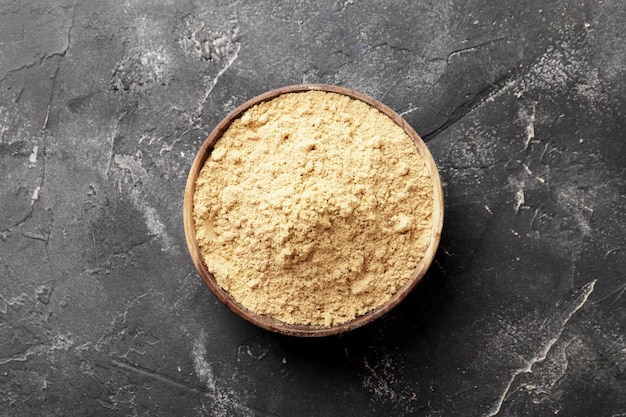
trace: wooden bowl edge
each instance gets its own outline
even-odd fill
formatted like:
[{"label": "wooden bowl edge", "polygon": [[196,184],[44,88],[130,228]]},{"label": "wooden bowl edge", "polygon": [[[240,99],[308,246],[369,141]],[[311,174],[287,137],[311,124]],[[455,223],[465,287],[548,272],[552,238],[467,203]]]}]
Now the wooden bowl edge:
[{"label": "wooden bowl edge", "polygon": [[[434,259],[440,239],[443,226],[444,206],[442,185],[434,159],[422,139],[408,123],[391,108],[371,97],[348,88],[324,84],[298,84],[273,89],[254,97],[240,105],[223,118],[207,137],[195,157],[188,175],[185,189],[183,207],[183,218],[186,243],[194,265],[205,283],[220,301],[236,314],[248,321],[264,329],[290,336],[305,337],[321,337],[340,334],[364,326],[393,309],[405,298],[422,279]],[[199,246],[195,238],[196,231],[193,216],[193,202],[196,181],[211,149],[231,123],[248,109],[256,105],[287,93],[303,92],[313,90],[332,92],[348,96],[366,103],[388,116],[407,133],[414,143],[428,170],[433,182],[433,224],[430,243],[407,284],[393,295],[386,303],[352,320],[330,327],[290,324],[252,312],[239,303],[219,285],[204,263]]]}]

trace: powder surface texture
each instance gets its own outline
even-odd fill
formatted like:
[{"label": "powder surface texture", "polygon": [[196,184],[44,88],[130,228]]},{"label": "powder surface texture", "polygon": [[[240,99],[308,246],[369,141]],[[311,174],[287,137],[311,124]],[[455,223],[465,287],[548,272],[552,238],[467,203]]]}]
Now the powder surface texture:
[{"label": "powder surface texture", "polygon": [[337,93],[307,91],[286,94],[254,106],[233,122],[214,147],[197,180],[194,198],[194,217],[197,239],[206,265],[221,287],[249,310],[287,323],[329,326],[343,323],[380,306],[409,281],[431,238],[433,201],[432,178],[410,137],[386,115],[365,103]]}]

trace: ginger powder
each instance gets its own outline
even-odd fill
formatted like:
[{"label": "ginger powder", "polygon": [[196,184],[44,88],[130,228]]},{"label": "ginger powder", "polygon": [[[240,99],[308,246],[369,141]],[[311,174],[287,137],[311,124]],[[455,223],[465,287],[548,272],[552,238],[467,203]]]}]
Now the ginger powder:
[{"label": "ginger powder", "polygon": [[382,305],[407,283],[429,244],[432,231],[433,183],[425,164],[410,137],[385,114],[363,102],[338,93],[318,91],[286,93],[252,107],[232,123],[215,145],[196,181],[193,213],[197,239],[205,264],[220,286],[242,305],[253,312],[291,324],[307,324],[327,327],[349,321]]}]

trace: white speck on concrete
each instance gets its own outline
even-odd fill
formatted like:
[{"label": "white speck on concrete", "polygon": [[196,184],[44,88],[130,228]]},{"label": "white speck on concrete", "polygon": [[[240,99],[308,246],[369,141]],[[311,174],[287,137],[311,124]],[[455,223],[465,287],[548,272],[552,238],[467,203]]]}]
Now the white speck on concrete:
[{"label": "white speck on concrete", "polygon": [[525,193],[524,189],[526,181],[510,177],[509,182],[510,186],[514,189],[514,209],[516,213],[519,212],[520,208],[524,205],[525,201]]},{"label": "white speck on concrete", "polygon": [[536,107],[534,103],[530,109],[520,108],[518,115],[520,119],[525,125],[525,134],[524,151],[528,150],[528,148],[531,142],[535,137],[535,131]]},{"label": "white speck on concrete", "polygon": [[33,191],[33,192],[31,196],[31,206],[35,206],[34,205],[38,200],[39,198],[39,194],[41,189],[40,185],[37,185]]},{"label": "white speck on concrete", "polygon": [[38,153],[38,145],[35,145],[30,155],[29,156],[29,168],[31,168],[35,167],[37,163]]}]

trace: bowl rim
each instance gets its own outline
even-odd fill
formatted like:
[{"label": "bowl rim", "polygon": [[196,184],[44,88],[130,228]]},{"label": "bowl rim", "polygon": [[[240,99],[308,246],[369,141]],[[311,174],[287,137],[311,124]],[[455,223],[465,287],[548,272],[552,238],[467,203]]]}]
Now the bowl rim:
[{"label": "bowl rim", "polygon": [[[323,84],[296,84],[273,89],[256,96],[240,105],[220,121],[203,142],[194,159],[188,174],[184,195],[183,210],[184,232],[189,253],[198,272],[205,283],[218,299],[237,315],[251,323],[267,330],[291,336],[310,337],[317,337],[335,335],[355,329],[371,322],[388,312],[399,304],[423,278],[434,259],[441,236],[444,213],[443,190],[439,174],[433,158],[422,139],[404,119],[388,106],[369,96],[345,87]],[[230,125],[248,109],[258,104],[275,98],[283,94],[303,92],[312,90],[338,93],[364,102],[377,109],[390,118],[411,138],[424,162],[432,180],[433,190],[433,205],[431,238],[426,250],[408,282],[394,294],[382,305],[349,321],[328,327],[313,325],[291,324],[250,311],[233,298],[228,292],[220,287],[215,278],[208,270],[204,262],[196,237],[196,230],[193,216],[194,208],[193,204],[196,181],[203,166],[213,147]]]}]

